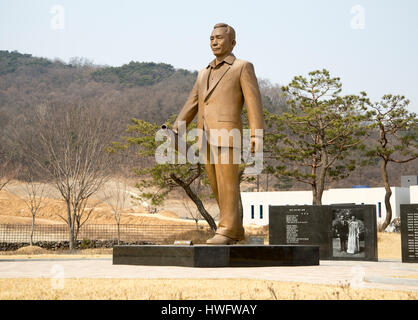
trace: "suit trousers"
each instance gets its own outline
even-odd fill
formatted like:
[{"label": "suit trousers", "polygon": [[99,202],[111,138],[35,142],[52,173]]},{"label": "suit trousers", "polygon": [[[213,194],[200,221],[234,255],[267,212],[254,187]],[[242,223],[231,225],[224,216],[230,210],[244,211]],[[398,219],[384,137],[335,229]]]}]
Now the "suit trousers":
[{"label": "suit trousers", "polygon": [[[220,216],[216,233],[226,236],[233,239],[240,240],[244,240],[244,229],[242,225],[242,214],[239,208],[239,177],[238,173],[239,165],[237,161],[233,161],[234,153],[234,148],[230,147],[222,147],[211,145],[206,141],[206,162],[205,166],[211,187],[219,206],[220,212]],[[240,149],[235,148],[235,158],[240,153]],[[225,161],[226,156],[228,161]]]}]

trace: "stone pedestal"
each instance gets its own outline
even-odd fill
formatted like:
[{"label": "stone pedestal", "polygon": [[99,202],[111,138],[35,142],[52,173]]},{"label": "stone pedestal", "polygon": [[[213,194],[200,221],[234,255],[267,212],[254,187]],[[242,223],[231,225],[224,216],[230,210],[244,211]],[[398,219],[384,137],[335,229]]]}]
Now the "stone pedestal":
[{"label": "stone pedestal", "polygon": [[113,249],[113,265],[136,265],[159,266],[213,267],[254,267],[277,266],[304,266],[319,265],[319,246],[314,246],[296,245],[292,246],[284,245],[243,245],[221,246],[198,245],[188,246],[166,245],[140,245],[136,246],[115,246]]}]

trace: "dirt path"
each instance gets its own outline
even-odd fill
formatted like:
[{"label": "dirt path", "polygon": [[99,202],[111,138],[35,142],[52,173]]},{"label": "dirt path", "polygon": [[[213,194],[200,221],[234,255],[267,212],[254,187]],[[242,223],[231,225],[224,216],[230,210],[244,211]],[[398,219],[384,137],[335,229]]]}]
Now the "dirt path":
[{"label": "dirt path", "polygon": [[[184,200],[174,194],[173,197],[166,200],[157,213],[152,214],[148,212],[146,204],[142,205],[137,201],[128,201],[121,218],[121,224],[140,224],[144,223],[157,224],[161,223],[178,224],[195,224],[194,220],[190,219],[185,219],[188,215],[187,209],[182,205]],[[25,195],[25,189],[23,183],[15,181],[0,192],[0,224],[26,224],[31,223],[31,214],[24,201]],[[44,208],[37,213],[36,224],[50,224],[65,223],[58,215],[63,214],[66,210],[65,206],[57,192],[52,185],[44,185],[47,192],[47,197],[45,201]],[[112,200],[100,200],[105,198],[105,193],[114,190],[115,186],[113,182],[109,182],[101,191],[96,194],[94,199],[89,200],[88,207],[94,208],[89,220],[90,224],[114,224],[115,221],[111,206],[107,203]],[[213,200],[208,202],[207,207],[213,214],[216,217],[218,210]],[[130,186],[127,190],[130,196],[136,195],[137,189]],[[203,220],[199,223],[205,223]]]},{"label": "dirt path", "polygon": [[[28,217],[21,217],[5,215],[0,215],[0,224],[22,224],[26,225],[32,223],[32,218]],[[62,224],[62,222],[60,222],[48,219],[36,218],[35,221],[36,224]]]}]

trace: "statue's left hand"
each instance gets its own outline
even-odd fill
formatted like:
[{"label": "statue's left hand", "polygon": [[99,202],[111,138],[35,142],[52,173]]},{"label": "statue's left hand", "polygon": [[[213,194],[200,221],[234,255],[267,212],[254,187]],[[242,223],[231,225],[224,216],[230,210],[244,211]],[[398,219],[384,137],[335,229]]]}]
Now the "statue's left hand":
[{"label": "statue's left hand", "polygon": [[261,144],[261,137],[253,136],[252,136],[250,141],[251,153],[253,154],[262,150],[260,150]]}]

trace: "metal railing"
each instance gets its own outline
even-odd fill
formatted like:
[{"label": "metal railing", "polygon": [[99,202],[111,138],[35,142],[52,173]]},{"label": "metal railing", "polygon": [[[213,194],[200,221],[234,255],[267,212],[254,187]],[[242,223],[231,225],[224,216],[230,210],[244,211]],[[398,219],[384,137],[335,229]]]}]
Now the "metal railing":
[{"label": "metal railing", "polygon": [[[195,225],[145,225],[125,224],[119,226],[120,234],[120,240],[126,242],[147,242],[159,244],[160,243],[168,243],[176,239],[184,240],[182,236],[197,229]],[[116,224],[90,224],[82,226],[77,235],[77,240],[118,240],[118,229]],[[69,233],[67,225],[63,224],[58,224],[54,225],[35,225],[33,237],[33,242],[48,241],[68,241],[69,237]],[[0,243],[14,243],[29,242],[32,228],[31,225],[7,224],[0,224]],[[207,232],[210,228],[201,226],[198,231]]]}]

